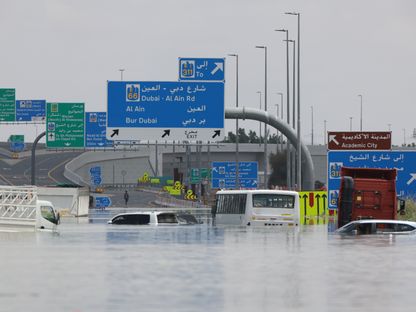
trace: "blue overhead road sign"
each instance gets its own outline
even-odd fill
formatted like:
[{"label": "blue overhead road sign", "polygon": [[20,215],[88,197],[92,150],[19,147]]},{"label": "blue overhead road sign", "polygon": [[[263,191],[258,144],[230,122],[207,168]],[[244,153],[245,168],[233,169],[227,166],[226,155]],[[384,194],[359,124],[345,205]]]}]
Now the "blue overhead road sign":
[{"label": "blue overhead road sign", "polygon": [[328,151],[328,188],[329,200],[328,207],[332,209],[337,208],[338,193],[340,186],[340,171],[341,167],[370,168],[387,168],[391,169],[395,168],[397,171],[396,190],[399,197],[416,199],[416,151],[339,151]]},{"label": "blue overhead road sign", "polygon": [[113,146],[113,141],[107,140],[106,135],[106,128],[107,116],[106,112],[86,112],[85,125],[86,123],[85,132],[85,147],[109,147]]},{"label": "blue overhead road sign", "polygon": [[[211,175],[212,177],[212,188],[236,188],[236,162],[213,162],[212,165]],[[257,188],[258,170],[258,162],[239,162],[239,181],[240,187],[245,188]]]},{"label": "blue overhead road sign", "polygon": [[16,121],[46,121],[46,100],[16,100]]},{"label": "blue overhead road sign", "polygon": [[111,140],[205,140],[215,141],[219,139],[224,127],[224,83],[220,82],[133,82],[113,81],[108,83],[107,138]]},{"label": "blue overhead road sign", "polygon": [[224,58],[179,58],[179,80],[188,80],[211,81],[224,81]]}]

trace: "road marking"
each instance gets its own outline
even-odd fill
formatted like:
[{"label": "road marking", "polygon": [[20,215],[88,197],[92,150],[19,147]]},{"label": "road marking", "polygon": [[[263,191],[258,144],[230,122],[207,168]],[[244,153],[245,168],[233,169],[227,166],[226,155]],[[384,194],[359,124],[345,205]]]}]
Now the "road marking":
[{"label": "road marking", "polygon": [[58,184],[60,183],[60,182],[51,176],[52,172],[54,171],[65,163],[70,161],[70,159],[66,159],[66,160],[60,163],[51,169],[48,173],[48,177],[53,181]]},{"label": "road marking", "polygon": [[14,184],[7,179],[7,178],[0,174],[0,178],[2,179],[8,184],[13,186]]}]

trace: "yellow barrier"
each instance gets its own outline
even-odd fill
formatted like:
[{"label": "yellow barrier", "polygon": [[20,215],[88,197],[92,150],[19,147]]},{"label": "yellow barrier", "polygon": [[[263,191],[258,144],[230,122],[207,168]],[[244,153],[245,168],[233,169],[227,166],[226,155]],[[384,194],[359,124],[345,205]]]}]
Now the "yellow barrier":
[{"label": "yellow barrier", "polygon": [[328,206],[328,200],[327,202],[328,197],[326,191],[303,191],[299,193],[300,207],[300,218],[309,217],[322,216],[329,215]]}]

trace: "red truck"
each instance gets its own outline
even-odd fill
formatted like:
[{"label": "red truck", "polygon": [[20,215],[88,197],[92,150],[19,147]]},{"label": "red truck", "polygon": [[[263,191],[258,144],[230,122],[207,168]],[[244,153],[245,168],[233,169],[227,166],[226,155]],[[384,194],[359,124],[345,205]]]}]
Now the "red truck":
[{"label": "red truck", "polygon": [[[366,168],[355,168],[341,167],[341,184],[338,201],[338,228],[352,221],[362,219],[397,219],[397,211],[398,201],[396,191],[396,169]],[[400,200],[400,213],[404,215],[404,201]]]}]

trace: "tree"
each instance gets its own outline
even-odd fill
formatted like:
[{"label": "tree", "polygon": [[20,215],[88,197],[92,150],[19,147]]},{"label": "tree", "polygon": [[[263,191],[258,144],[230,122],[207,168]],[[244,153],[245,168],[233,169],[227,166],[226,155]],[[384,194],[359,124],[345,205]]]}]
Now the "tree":
[{"label": "tree", "polygon": [[286,154],[286,150],[282,150],[284,151],[278,152],[275,154],[271,154],[270,159],[269,157],[269,162],[272,168],[272,172],[269,178],[268,183],[268,188],[271,188],[273,184],[273,186],[286,187],[287,178],[286,159],[287,159]]},{"label": "tree", "polygon": [[249,135],[248,133],[249,139],[249,143],[259,143],[259,139],[255,131],[249,130]]}]

